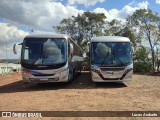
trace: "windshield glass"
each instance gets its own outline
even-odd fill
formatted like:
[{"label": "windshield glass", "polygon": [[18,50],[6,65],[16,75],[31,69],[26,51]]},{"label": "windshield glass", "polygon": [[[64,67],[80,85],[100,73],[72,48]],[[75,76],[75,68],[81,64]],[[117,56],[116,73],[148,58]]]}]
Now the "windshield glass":
[{"label": "windshield glass", "polygon": [[93,42],[91,46],[92,52],[92,56],[91,60],[92,64],[97,64],[101,66],[122,66],[130,64],[132,61],[132,53],[131,46],[129,42]]},{"label": "windshield glass", "polygon": [[22,64],[33,65],[38,65],[43,66],[54,65],[64,63],[67,61],[67,52],[66,54],[67,48],[67,42],[65,38],[25,38],[23,43],[22,52]]}]

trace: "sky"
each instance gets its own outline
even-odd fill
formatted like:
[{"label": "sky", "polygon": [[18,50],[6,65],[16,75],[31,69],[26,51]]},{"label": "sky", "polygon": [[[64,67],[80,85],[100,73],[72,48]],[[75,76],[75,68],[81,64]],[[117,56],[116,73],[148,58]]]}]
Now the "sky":
[{"label": "sky", "polygon": [[125,20],[125,19],[128,15],[132,15],[132,13],[138,9],[151,9],[155,12],[156,12],[160,15],[160,0],[0,0],[0,59],[4,59],[8,58],[11,59],[16,59],[20,58],[20,47],[18,47],[18,54],[14,55],[12,51],[13,49],[13,45],[18,42],[18,44],[22,42],[24,37],[30,34],[31,34],[31,30],[33,29],[38,33],[45,32],[49,32],[54,33],[53,26],[57,26],[62,19],[70,17],[74,15],[75,16],[79,14],[83,14],[83,12],[87,11],[99,13],[104,13],[107,17],[106,21],[111,21],[112,19]]}]

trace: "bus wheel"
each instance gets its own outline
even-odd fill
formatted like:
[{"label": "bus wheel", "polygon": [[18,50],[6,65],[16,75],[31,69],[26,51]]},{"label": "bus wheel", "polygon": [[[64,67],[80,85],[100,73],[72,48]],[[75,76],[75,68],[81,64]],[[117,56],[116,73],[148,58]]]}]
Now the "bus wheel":
[{"label": "bus wheel", "polygon": [[78,71],[78,75],[81,75],[81,67]]},{"label": "bus wheel", "polygon": [[69,81],[73,81],[74,79],[74,70],[70,70],[69,72],[68,79]]}]

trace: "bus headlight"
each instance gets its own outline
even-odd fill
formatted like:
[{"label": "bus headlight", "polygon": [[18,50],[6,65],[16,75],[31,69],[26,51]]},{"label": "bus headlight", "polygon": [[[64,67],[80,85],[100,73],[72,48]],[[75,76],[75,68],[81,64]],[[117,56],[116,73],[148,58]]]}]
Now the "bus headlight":
[{"label": "bus headlight", "polygon": [[67,76],[68,70],[69,69],[67,69],[63,70],[63,71],[56,74],[56,76]]},{"label": "bus headlight", "polygon": [[29,70],[24,69],[21,71],[25,74],[30,75],[31,74]]},{"label": "bus headlight", "polygon": [[92,65],[91,68],[92,71],[98,73],[96,74],[100,74],[100,68],[98,66]]},{"label": "bus headlight", "polygon": [[91,68],[93,70],[99,70],[99,67],[94,65],[92,65]]}]

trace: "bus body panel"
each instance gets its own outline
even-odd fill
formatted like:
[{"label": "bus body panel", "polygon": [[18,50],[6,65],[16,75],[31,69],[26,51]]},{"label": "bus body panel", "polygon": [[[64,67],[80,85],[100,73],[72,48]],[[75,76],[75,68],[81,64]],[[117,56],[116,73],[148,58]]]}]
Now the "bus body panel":
[{"label": "bus body panel", "polygon": [[[130,41],[129,39],[125,37],[115,36],[101,36],[99,37],[93,37],[90,44],[90,48],[91,60],[90,62],[91,66],[91,78],[93,82],[123,82],[132,80],[133,68],[132,55],[132,51],[130,48]],[[125,50],[125,54],[121,55],[120,56],[122,50],[124,49],[129,51],[126,52]],[[129,53],[129,57],[124,57],[127,52]],[[126,48],[124,47],[118,48],[122,45],[127,46]],[[98,49],[98,44],[99,46],[101,43],[101,45]],[[103,56],[105,57],[102,57]]]},{"label": "bus body panel", "polygon": [[[132,79],[133,69],[132,71],[133,65],[132,63],[131,65],[130,65],[125,68],[121,70],[113,70],[111,71],[107,70],[111,68],[104,67],[106,68],[101,68],[97,69],[101,72],[100,73],[94,70],[95,71],[91,70],[92,81],[97,82],[120,82],[131,81]],[[130,70],[129,69],[131,70],[122,78],[122,77],[126,70]],[[104,79],[107,78],[109,79]],[[115,67],[114,69],[116,69]]]},{"label": "bus body panel", "polygon": [[[25,83],[36,82],[36,83],[49,82],[68,82],[68,76],[69,72],[68,65],[66,65],[63,67],[58,69],[44,70],[38,70],[26,69],[22,67],[22,76]],[[27,70],[29,72],[24,72]]]},{"label": "bus body panel", "polygon": [[[21,57],[22,75],[23,79],[25,83],[36,83],[53,82],[67,82],[72,79],[79,73],[76,73],[81,71],[82,59],[81,53],[81,49],[68,35],[60,34],[54,34],[56,35],[50,34],[33,34],[35,35],[30,35],[25,37],[24,39],[26,43],[24,44],[24,41],[22,44]],[[65,51],[66,55],[66,61],[63,66],[62,64],[60,67],[53,68],[51,67],[43,69],[45,66],[41,65],[39,66],[38,64],[30,65],[28,67],[27,63],[25,66],[25,55],[23,54],[26,54],[24,49],[25,45],[26,44],[27,46],[27,41],[31,40],[31,39],[40,41],[42,39],[55,39],[61,38],[66,40],[67,44]],[[70,56],[69,49],[69,41],[72,41],[72,44],[74,44],[74,51],[77,51],[78,55],[74,53],[71,55]],[[32,52],[28,52],[27,55],[33,52],[41,50],[42,49],[36,50],[36,48],[32,48],[34,49],[30,51]],[[76,56],[80,59],[74,59],[74,58]],[[26,49],[27,49],[31,46],[29,45],[28,45]],[[61,49],[63,48],[59,47],[61,51]],[[38,65],[40,68],[40,69],[37,67]],[[33,45],[32,42],[30,44]],[[54,47],[50,45],[50,46],[54,48]],[[54,57],[53,55],[53,59],[55,59]],[[28,59],[29,60],[30,60],[29,56]],[[51,52],[53,52],[52,50]],[[33,56],[35,56],[34,54]],[[46,48],[47,50],[47,47]],[[54,64],[53,65],[54,67]]]}]

